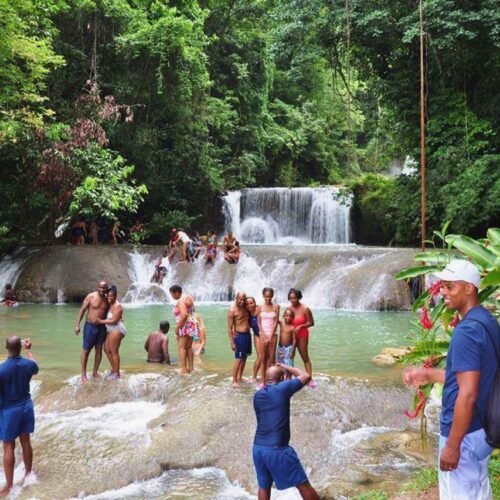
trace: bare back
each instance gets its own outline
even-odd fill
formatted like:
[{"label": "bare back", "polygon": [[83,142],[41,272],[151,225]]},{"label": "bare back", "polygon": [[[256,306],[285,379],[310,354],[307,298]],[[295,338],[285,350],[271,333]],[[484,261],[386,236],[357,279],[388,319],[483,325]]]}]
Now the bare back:
[{"label": "bare back", "polygon": [[148,358],[146,359],[150,362],[156,362],[160,363],[166,360],[165,357],[167,338],[165,334],[159,331],[157,331],[150,334],[146,342],[145,347],[148,353]]}]

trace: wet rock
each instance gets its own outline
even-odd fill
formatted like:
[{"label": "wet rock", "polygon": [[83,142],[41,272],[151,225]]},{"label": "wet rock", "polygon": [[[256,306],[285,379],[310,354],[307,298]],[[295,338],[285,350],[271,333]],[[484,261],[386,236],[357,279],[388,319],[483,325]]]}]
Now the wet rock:
[{"label": "wet rock", "polygon": [[397,363],[396,362],[395,358],[390,355],[386,354],[380,354],[372,358],[372,362],[380,366],[393,366]]}]

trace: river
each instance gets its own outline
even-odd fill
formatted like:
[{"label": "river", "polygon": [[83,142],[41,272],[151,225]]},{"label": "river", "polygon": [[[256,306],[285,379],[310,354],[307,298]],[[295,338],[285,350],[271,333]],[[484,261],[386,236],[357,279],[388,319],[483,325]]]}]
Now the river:
[{"label": "river", "polygon": [[[198,361],[194,375],[182,377],[171,367],[146,364],[143,346],[147,333],[155,329],[162,318],[172,321],[171,305],[125,305],[124,315],[128,331],[121,348],[123,376],[120,381],[95,380],[81,387],[78,376],[81,339],[75,336],[73,328],[78,309],[75,305],[24,305],[14,309],[0,308],[0,332],[32,337],[34,354],[42,369],[33,384],[38,424],[33,438],[37,481],[24,488],[16,487],[14,494],[21,498],[255,498],[256,485],[251,458],[251,443],[256,425],[252,407],[253,384],[248,384],[239,390],[231,390],[229,377],[232,358],[227,339],[226,318],[227,304],[204,304],[197,307],[207,326],[207,353]],[[417,425],[403,415],[411,400],[411,392],[400,385],[400,368],[379,368],[370,361],[384,347],[406,344],[411,315],[403,312],[353,312],[317,308],[314,312],[316,324],[311,333],[310,351],[318,387],[313,389],[306,388],[292,399],[292,440],[314,485],[327,498],[349,497],[384,484],[384,489],[395,489],[432,458],[420,447]],[[296,498],[295,494],[287,489],[272,498]],[[171,352],[176,357],[175,340],[170,333]],[[16,477],[21,477],[23,466],[17,466]],[[253,362],[253,355],[248,364],[248,375]],[[107,369],[107,361],[103,360],[101,370]]]}]

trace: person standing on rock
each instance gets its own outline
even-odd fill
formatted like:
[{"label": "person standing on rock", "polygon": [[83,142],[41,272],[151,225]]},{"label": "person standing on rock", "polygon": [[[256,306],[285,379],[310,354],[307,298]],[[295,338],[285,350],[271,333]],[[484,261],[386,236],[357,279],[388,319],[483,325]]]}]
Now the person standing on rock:
[{"label": "person standing on rock", "polygon": [[[1,496],[8,495],[13,486],[15,459],[15,441],[18,437],[21,444],[26,478],[32,471],[33,452],[30,440],[30,434],[34,432],[35,420],[33,405],[30,394],[30,381],[33,375],[37,374],[39,370],[31,352],[31,342],[28,338],[23,341],[17,336],[7,337],[6,346],[8,353],[8,359],[0,364],[0,436],[3,443],[4,459],[4,469],[6,480],[6,485],[0,492]],[[26,358],[21,356],[21,349],[23,345],[26,352]]]},{"label": "person standing on rock", "polygon": [[252,354],[252,341],[250,332],[249,317],[249,313],[246,306],[246,294],[238,291],[235,302],[230,307],[228,313],[228,334],[231,348],[234,352],[235,359],[232,372],[232,384],[233,388],[238,388],[240,383],[243,379],[243,373],[248,355]]},{"label": "person standing on rock", "polygon": [[[255,393],[253,403],[257,421],[257,427],[254,440],[253,451],[253,459],[259,487],[258,494],[258,500],[269,500],[271,496],[271,489],[273,482],[279,490],[296,487],[303,499],[312,500],[319,500],[319,496],[309,482],[301,463],[294,449],[289,445],[290,437],[290,398],[311,381],[311,376],[296,368],[279,364],[269,367],[266,372],[265,387]],[[297,377],[291,380],[283,381],[285,375]]]},{"label": "person standing on rock", "polygon": [[464,260],[452,260],[442,272],[434,273],[442,281],[440,292],[447,308],[458,312],[462,319],[454,329],[446,360],[446,369],[409,367],[403,373],[403,382],[417,386],[433,383],[444,383],[440,421],[439,458],[439,487],[441,500],[456,500],[461,499],[488,500],[493,497],[488,475],[488,462],[493,449],[487,443],[483,426],[487,403],[496,376],[500,349],[500,330],[497,320],[487,309],[480,305],[478,294],[481,278],[479,271],[472,263]]},{"label": "person standing on rock", "polygon": [[99,282],[97,291],[92,292],[86,296],[80,309],[75,327],[75,334],[79,336],[80,330],[80,323],[85,313],[86,319],[84,327],[83,342],[83,346],[81,356],[81,378],[82,382],[87,382],[87,364],[90,352],[94,347],[95,353],[93,375],[94,379],[99,377],[98,370],[102,357],[102,351],[106,333],[106,326],[99,321],[106,319],[109,306],[107,299],[108,285],[106,281]]},{"label": "person standing on rock", "polygon": [[309,328],[314,326],[314,320],[310,308],[300,302],[302,298],[302,291],[291,287],[288,294],[288,299],[290,303],[289,309],[290,308],[294,315],[292,322],[295,328],[294,334],[297,348],[304,364],[305,369],[311,377],[309,384],[310,387],[314,388],[317,384],[312,378],[312,364],[308,354],[309,332]]}]

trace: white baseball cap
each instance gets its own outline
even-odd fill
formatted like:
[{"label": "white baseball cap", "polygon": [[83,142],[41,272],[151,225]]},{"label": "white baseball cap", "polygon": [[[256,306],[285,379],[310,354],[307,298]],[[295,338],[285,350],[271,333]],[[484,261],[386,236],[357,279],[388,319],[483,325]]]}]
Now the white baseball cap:
[{"label": "white baseball cap", "polygon": [[466,260],[454,259],[441,272],[433,273],[434,276],[443,281],[462,281],[473,284],[477,288],[479,289],[481,279],[481,275],[475,265]]}]

